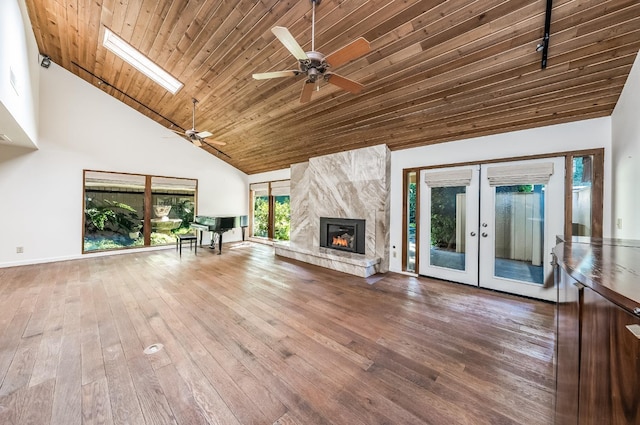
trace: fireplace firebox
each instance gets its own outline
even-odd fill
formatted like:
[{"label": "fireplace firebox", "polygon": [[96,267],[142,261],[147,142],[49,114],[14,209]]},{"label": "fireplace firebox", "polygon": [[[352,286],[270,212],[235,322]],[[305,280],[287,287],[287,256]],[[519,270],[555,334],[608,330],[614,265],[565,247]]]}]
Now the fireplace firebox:
[{"label": "fireplace firebox", "polygon": [[320,246],[322,247],[362,254],[365,254],[365,220],[361,219],[331,218],[327,217],[320,217]]}]

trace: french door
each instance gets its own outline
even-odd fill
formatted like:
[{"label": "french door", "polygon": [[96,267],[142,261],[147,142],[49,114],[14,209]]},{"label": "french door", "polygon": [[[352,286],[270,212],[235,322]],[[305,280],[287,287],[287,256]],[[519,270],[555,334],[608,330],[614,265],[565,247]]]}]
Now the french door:
[{"label": "french door", "polygon": [[479,165],[468,167],[449,168],[445,170],[425,170],[421,172],[420,185],[421,202],[420,209],[420,237],[419,274],[472,285],[478,285],[478,252],[479,186]]},{"label": "french door", "polygon": [[563,234],[564,208],[564,158],[547,159],[488,164],[433,170],[422,170],[420,178],[421,189],[420,244],[419,274],[541,299],[553,300],[554,295],[548,284],[552,271],[550,252],[555,242],[555,236]]}]

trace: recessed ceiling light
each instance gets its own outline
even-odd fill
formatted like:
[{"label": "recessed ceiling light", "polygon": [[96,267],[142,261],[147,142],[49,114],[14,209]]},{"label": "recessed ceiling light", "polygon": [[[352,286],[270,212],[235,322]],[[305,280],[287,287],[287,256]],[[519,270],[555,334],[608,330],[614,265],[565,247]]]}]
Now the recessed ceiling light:
[{"label": "recessed ceiling light", "polygon": [[105,28],[105,33],[103,43],[104,46],[125,61],[150,78],[170,92],[174,94],[183,87],[183,84],[130,45],[107,28]]}]

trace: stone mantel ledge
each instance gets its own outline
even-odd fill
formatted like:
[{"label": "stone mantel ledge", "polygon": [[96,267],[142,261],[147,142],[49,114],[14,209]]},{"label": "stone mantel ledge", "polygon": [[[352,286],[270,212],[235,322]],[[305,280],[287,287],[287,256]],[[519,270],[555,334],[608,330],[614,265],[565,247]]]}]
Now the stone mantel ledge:
[{"label": "stone mantel ledge", "polygon": [[362,277],[368,277],[375,274],[379,271],[380,258],[373,259],[364,257],[363,255],[337,251],[319,247],[315,250],[308,250],[295,246],[291,246],[289,242],[274,242],[275,254],[281,256],[309,263],[342,272]]}]

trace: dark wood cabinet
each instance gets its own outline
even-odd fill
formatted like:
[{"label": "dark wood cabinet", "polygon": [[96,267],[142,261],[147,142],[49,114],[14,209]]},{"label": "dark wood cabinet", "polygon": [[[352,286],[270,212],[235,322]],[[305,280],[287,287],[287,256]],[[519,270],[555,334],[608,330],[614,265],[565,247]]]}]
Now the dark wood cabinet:
[{"label": "dark wood cabinet", "polygon": [[556,284],[558,289],[557,318],[556,323],[557,327],[556,360],[557,369],[556,378],[556,406],[555,425],[577,425],[578,419],[580,352],[580,297],[582,293],[582,286],[567,274],[563,269],[559,268],[555,271],[557,275]]},{"label": "dark wood cabinet", "polygon": [[583,293],[580,362],[579,425],[599,425],[603,424],[620,425],[640,425],[640,342],[626,326],[635,324],[640,326],[640,319],[630,314],[596,292],[587,287]]},{"label": "dark wood cabinet", "polygon": [[556,425],[640,425],[640,339],[632,332],[634,325],[640,326],[640,275],[636,271],[640,262],[640,246],[619,246],[614,243],[566,243],[559,244],[555,251],[558,262],[555,281],[558,295],[556,323],[557,327],[556,362]]}]

